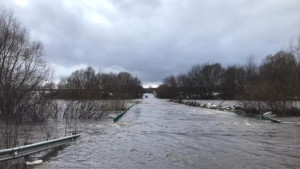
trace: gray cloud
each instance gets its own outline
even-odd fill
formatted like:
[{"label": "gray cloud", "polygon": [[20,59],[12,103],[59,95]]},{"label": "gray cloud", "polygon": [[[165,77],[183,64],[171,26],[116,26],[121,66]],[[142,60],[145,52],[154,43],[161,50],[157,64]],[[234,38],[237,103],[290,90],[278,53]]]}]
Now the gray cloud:
[{"label": "gray cloud", "polygon": [[244,0],[212,0],[208,1],[200,0],[126,0],[122,1],[116,0],[83,0],[79,1],[65,0],[60,1],[46,0],[4,0],[3,5],[7,8],[11,8],[22,23],[30,32],[32,39],[42,41],[45,48],[45,55],[50,64],[56,69],[56,77],[67,74],[76,68],[90,65],[96,69],[107,71],[128,71],[139,77],[145,84],[156,83],[168,75],[187,71],[193,65],[208,62],[220,62],[224,64],[242,64],[250,54],[255,55],[259,62],[264,57],[279,50],[289,43],[290,39],[300,34],[300,1],[296,0],[283,1],[279,0],[254,0],[250,1]]}]

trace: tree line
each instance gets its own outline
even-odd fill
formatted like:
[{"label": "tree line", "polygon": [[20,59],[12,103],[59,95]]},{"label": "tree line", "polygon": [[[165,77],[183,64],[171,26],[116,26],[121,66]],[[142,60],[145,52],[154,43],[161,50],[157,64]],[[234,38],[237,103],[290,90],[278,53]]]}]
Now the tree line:
[{"label": "tree line", "polygon": [[96,73],[92,67],[87,67],[86,69],[82,69],[74,71],[70,76],[65,77],[61,78],[58,87],[59,91],[55,97],[59,98],[70,99],[102,99],[106,98],[129,99],[138,98],[142,96],[143,90],[142,84],[140,80],[136,77],[132,76],[129,72],[112,73],[108,73],[100,72]]},{"label": "tree line", "polygon": [[300,37],[296,44],[290,45],[289,49],[276,52],[275,54],[266,56],[260,64],[256,64],[252,56],[249,57],[246,64],[239,66],[235,65],[229,66],[223,66],[219,63],[209,63],[193,66],[188,72],[169,76],[164,79],[162,84],[156,89],[156,95],[160,98],[196,99],[232,99],[239,100],[243,108],[249,112],[258,114],[264,111],[271,111],[279,115],[300,115],[296,100],[299,100],[300,94]]},{"label": "tree line", "polygon": [[253,75],[256,74],[256,65],[251,65],[252,63],[246,67],[240,66],[229,66],[225,68],[219,63],[215,63],[211,64],[207,63],[206,64],[196,65],[191,68],[187,73],[182,73],[176,76],[174,75],[169,76],[164,79],[162,84],[157,88],[156,93],[159,98],[176,98],[181,97],[187,99],[236,99],[243,90],[251,76],[255,76]]}]

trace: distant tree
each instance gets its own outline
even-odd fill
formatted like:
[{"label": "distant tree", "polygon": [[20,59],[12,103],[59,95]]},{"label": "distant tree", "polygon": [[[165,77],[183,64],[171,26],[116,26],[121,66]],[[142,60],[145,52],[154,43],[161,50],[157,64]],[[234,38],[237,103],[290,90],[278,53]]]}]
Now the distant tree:
[{"label": "distant tree", "polygon": [[207,98],[212,98],[213,96],[213,92],[217,91],[217,88],[219,88],[221,81],[221,76],[223,72],[223,68],[222,67],[219,63],[214,63],[216,64],[206,64],[194,66],[192,68],[189,72],[188,74],[190,77],[194,85],[194,87],[198,89],[196,93],[200,94],[200,97]]},{"label": "distant tree", "polygon": [[164,85],[169,89],[165,91],[168,92],[165,94],[172,98],[176,98],[178,94],[177,80],[175,76],[170,76],[166,77],[163,81],[164,81]]},{"label": "distant tree", "polygon": [[237,68],[234,66],[229,66],[225,71],[223,75],[221,86],[222,88],[222,96],[223,98],[232,99],[235,97],[236,93],[236,82]]},{"label": "distant tree", "polygon": [[105,98],[109,96],[116,98],[132,98],[141,97],[143,89],[141,82],[137,77],[133,77],[130,73],[126,72],[121,72],[117,74],[113,73],[104,73],[98,72],[97,74],[91,66],[87,68],[74,71],[70,76],[62,78],[61,79],[58,85],[58,89],[65,89],[60,91],[61,93],[59,97],[67,99],[101,99]]},{"label": "distant tree", "polygon": [[205,93],[205,97],[210,98],[208,97],[213,97],[213,92],[216,91],[219,86],[221,82],[221,76],[223,72],[223,70],[222,66],[218,63],[214,64],[210,64],[212,65],[206,64],[208,65],[203,65],[202,71],[203,77],[203,86]]},{"label": "distant tree", "polygon": [[85,69],[77,70],[72,73],[69,77],[65,77],[61,79],[59,84],[59,88],[80,89],[99,89],[100,87],[98,84],[98,80],[95,73],[94,69],[92,67],[88,67]]},{"label": "distant tree", "polygon": [[261,78],[261,81],[264,81],[264,83],[270,84],[270,90],[272,90],[273,91],[272,98],[281,99],[287,99],[294,96],[294,95],[298,93],[296,91],[298,72],[297,66],[297,62],[295,56],[291,53],[283,51],[281,51],[273,55],[267,56],[263,63],[260,67],[259,70]]},{"label": "distant tree", "polygon": [[293,54],[296,58],[299,63],[300,61],[300,36],[298,36],[298,37],[291,40],[289,46],[290,47],[286,50],[289,52]]},{"label": "distant tree", "polygon": [[203,85],[203,76],[202,72],[203,66],[199,65],[195,65],[197,66],[193,66],[189,72],[188,71],[188,75],[192,82],[194,87],[201,88]]},{"label": "distant tree", "polygon": [[159,98],[173,98],[177,96],[177,94],[171,91],[173,90],[170,90],[171,88],[163,84],[161,85],[159,85],[156,90],[156,96]]},{"label": "distant tree", "polygon": [[243,67],[232,66],[228,66],[225,70],[224,68],[224,73],[222,74],[221,81],[222,81],[220,86],[221,90],[221,95],[222,99],[238,99],[240,94],[243,93],[246,85],[246,72],[244,68],[243,70]]},{"label": "distant tree", "polygon": [[245,89],[245,93],[243,94],[242,101],[244,107],[250,107],[258,113],[262,113],[264,111],[271,111],[279,115],[300,114],[300,111],[296,107],[295,102],[292,101],[299,96],[299,89],[298,80],[300,72],[296,57],[290,52],[280,51],[275,54],[267,56],[259,67],[257,77],[250,83],[248,83]]},{"label": "distant tree", "polygon": [[167,77],[163,80],[163,81],[165,85],[169,87],[176,88],[177,86],[177,80],[175,76],[169,76]]},{"label": "distant tree", "polygon": [[258,68],[255,62],[255,60],[254,56],[250,55],[247,60],[247,62],[245,66],[245,68],[246,72],[245,70],[246,75],[247,83],[251,83],[255,81],[257,77],[258,73]]},{"label": "distant tree", "polygon": [[182,97],[187,98],[192,98],[193,92],[193,83],[190,77],[186,74],[180,74],[176,77],[177,81],[178,91]]}]

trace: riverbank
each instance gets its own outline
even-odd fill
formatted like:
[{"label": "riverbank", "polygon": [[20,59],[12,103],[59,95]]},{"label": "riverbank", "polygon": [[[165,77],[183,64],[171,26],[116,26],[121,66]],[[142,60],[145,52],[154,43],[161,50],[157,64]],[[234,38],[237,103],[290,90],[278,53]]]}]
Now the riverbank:
[{"label": "riverbank", "polygon": [[270,120],[274,122],[278,122],[300,124],[300,117],[296,117],[292,116],[292,117],[287,116],[287,117],[278,116],[270,112],[264,112],[260,114],[250,113],[248,112],[250,111],[245,111],[243,107],[239,105],[238,101],[234,100],[183,100],[180,102],[177,100],[169,100],[172,102],[186,105],[190,106],[203,108],[230,112],[238,114],[244,116],[251,117],[263,120]]}]

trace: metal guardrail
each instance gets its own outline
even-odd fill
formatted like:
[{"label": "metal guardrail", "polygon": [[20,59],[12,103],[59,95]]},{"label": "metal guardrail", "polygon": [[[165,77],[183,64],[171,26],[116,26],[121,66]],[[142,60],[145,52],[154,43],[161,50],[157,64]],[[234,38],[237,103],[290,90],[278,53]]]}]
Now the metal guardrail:
[{"label": "metal guardrail", "polygon": [[269,120],[273,122],[274,123],[281,123],[281,121],[272,117],[270,117],[265,115],[261,115],[261,118],[264,120]]},{"label": "metal guardrail", "polygon": [[135,103],[129,107],[124,111],[116,117],[113,119],[114,123],[118,121],[130,108],[134,106],[137,102]]},{"label": "metal guardrail", "polygon": [[81,135],[79,134],[75,135],[74,135],[56,139],[41,142],[23,146],[18,147],[14,148],[0,150],[0,162],[18,158],[22,157],[39,152],[57,147],[64,145],[72,141]]}]

